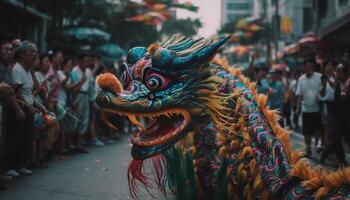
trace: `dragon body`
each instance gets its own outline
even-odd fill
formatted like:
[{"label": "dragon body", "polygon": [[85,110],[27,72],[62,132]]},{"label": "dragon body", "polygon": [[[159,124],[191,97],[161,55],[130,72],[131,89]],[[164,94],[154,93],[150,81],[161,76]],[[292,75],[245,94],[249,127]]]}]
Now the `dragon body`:
[{"label": "dragon body", "polygon": [[[266,108],[266,96],[257,94],[254,84],[242,75],[239,69],[229,68],[224,62],[213,59],[219,48],[227,41],[229,37],[195,40],[178,36],[174,36],[160,45],[153,44],[148,48],[137,47],[130,50],[121,81],[111,74],[105,74],[98,77],[98,83],[102,89],[96,100],[99,106],[105,111],[128,116],[131,121],[142,129],[131,136],[130,140],[133,145],[131,153],[133,158],[128,170],[129,185],[132,196],[137,197],[137,186],[141,185],[148,189],[155,185],[165,194],[169,190],[179,199],[350,199],[350,171],[346,169],[335,172],[329,172],[319,168],[312,168],[308,161],[300,158],[298,152],[292,152],[288,131],[278,126],[278,112]],[[148,127],[143,127],[138,118],[148,118],[152,121]],[[151,164],[153,173],[148,173],[144,166],[148,160]]]}]

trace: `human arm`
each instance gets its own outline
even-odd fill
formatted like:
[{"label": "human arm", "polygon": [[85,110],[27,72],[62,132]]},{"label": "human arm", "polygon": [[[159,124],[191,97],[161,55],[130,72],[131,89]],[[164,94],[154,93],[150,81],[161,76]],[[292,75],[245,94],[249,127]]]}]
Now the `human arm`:
[{"label": "human arm", "polygon": [[349,99],[350,97],[350,78],[348,78],[348,79],[345,83],[342,89],[341,96],[341,98],[345,99]]},{"label": "human arm", "polygon": [[301,112],[302,95],[302,88],[301,88],[302,86],[300,78],[299,80],[296,87],[295,95],[297,99],[296,112],[296,113],[298,116]]},{"label": "human arm", "polygon": [[322,76],[321,79],[321,88],[319,92],[319,94],[321,98],[325,96],[326,93],[327,81],[328,83],[327,79],[329,78]]}]

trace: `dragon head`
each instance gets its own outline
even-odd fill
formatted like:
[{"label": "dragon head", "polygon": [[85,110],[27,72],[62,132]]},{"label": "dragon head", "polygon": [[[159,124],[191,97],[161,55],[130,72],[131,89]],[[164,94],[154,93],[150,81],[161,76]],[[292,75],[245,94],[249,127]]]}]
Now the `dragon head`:
[{"label": "dragon head", "polygon": [[[133,123],[142,129],[131,136],[132,150],[132,154],[133,158],[142,160],[161,152],[174,144],[186,135],[193,128],[193,124],[200,118],[202,124],[207,117],[210,117],[211,112],[207,112],[207,108],[211,106],[209,101],[215,101],[215,96],[209,96],[216,94],[218,89],[218,81],[213,78],[210,61],[220,48],[230,37],[226,37],[194,40],[176,35],[160,45],[155,44],[151,45],[148,49],[144,47],[136,47],[131,49],[128,54],[127,61],[124,65],[125,69],[121,76],[121,82],[113,74],[103,74],[98,77],[97,81],[102,90],[97,97],[96,102],[104,111],[116,113],[127,116]],[[145,128],[138,120],[139,117],[150,118],[151,122],[149,126]],[[212,108],[218,110],[221,108]]]}]

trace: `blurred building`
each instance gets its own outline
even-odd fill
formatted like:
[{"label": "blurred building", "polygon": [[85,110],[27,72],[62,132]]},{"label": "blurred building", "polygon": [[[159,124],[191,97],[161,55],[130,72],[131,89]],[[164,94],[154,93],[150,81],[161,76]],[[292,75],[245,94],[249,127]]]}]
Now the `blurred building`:
[{"label": "blurred building", "polygon": [[0,32],[0,39],[10,39],[19,38],[29,40],[37,44],[40,51],[45,51],[47,48],[47,42],[48,24],[51,18],[46,14],[41,12],[30,6],[25,4],[26,1],[10,0],[2,0],[0,3],[0,11],[1,15],[0,20],[1,27]]},{"label": "blurred building", "polygon": [[335,50],[348,49],[350,44],[350,0],[316,0],[316,6],[315,4],[316,9],[317,23],[317,34],[319,38],[331,45]]},{"label": "blurred building", "polygon": [[[315,28],[314,24],[313,0],[267,0],[267,16],[270,22],[280,24],[276,27],[279,27],[279,38],[288,43],[289,43],[301,37]],[[276,13],[276,9],[278,9],[278,13]],[[278,8],[275,7],[278,6]]]},{"label": "blurred building", "polygon": [[254,0],[221,0],[221,26],[222,26],[228,22],[233,21],[239,18],[244,17],[249,17],[253,15],[254,11]]}]

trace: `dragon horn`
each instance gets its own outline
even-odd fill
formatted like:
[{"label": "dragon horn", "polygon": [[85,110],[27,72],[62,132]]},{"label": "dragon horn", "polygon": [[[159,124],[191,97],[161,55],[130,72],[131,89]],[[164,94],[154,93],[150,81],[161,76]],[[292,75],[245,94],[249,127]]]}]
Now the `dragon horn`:
[{"label": "dragon horn", "polygon": [[172,60],[171,67],[174,68],[178,68],[187,67],[190,65],[199,61],[202,61],[207,59],[214,55],[217,51],[230,37],[231,36],[224,36],[226,37],[222,37],[217,40],[204,41],[202,40],[193,45],[189,50],[185,50],[181,52],[176,52],[176,57]]},{"label": "dragon horn", "polygon": [[172,50],[173,51],[181,51],[189,48],[201,39],[197,40],[193,40],[190,38],[188,38],[178,44],[169,46],[168,49]]}]

